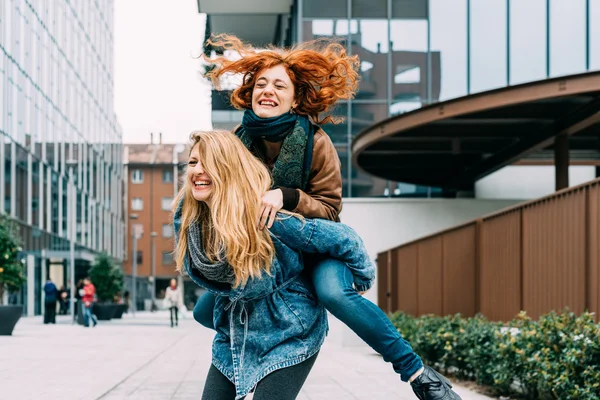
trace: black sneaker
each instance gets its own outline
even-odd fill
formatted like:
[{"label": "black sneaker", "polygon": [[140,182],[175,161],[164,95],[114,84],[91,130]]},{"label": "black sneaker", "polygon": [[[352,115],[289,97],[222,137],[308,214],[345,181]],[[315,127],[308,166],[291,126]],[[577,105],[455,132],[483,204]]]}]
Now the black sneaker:
[{"label": "black sneaker", "polygon": [[439,373],[430,367],[425,365],[423,373],[416,378],[411,384],[413,390],[419,400],[461,400],[461,398],[451,389],[452,387],[449,381]]}]

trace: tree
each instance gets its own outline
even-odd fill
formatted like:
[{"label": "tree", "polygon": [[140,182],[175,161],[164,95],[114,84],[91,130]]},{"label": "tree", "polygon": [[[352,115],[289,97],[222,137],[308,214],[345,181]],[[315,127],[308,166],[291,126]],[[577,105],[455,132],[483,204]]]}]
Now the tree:
[{"label": "tree", "polygon": [[26,281],[23,264],[18,259],[18,255],[21,250],[17,227],[15,223],[5,215],[0,215],[0,303],[1,305],[3,296],[5,289],[10,293],[18,292]]},{"label": "tree", "polygon": [[115,265],[112,258],[107,253],[102,253],[96,257],[95,261],[90,270],[90,278],[96,289],[96,294],[100,302],[112,302],[117,295],[123,290],[124,284],[124,278],[121,269]]}]

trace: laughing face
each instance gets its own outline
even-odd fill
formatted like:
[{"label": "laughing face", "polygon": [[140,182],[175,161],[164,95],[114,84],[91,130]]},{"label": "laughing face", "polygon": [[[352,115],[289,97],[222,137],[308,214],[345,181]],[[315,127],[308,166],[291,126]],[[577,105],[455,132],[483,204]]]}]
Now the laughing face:
[{"label": "laughing face", "polygon": [[261,71],[258,76],[255,83],[252,94],[252,109],[257,116],[264,118],[276,117],[290,111],[291,107],[295,107],[295,92],[293,84],[283,64]]},{"label": "laughing face", "polygon": [[209,204],[213,190],[213,182],[202,166],[199,160],[200,160],[198,145],[196,145],[191,152],[188,161],[187,178],[189,181],[190,186],[192,190],[192,194],[195,199]]}]

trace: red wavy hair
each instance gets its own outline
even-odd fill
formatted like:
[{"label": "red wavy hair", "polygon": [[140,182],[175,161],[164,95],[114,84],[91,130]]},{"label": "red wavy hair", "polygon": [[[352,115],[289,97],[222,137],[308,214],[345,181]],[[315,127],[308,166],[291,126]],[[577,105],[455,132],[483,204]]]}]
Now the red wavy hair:
[{"label": "red wavy hair", "polygon": [[210,79],[217,90],[221,90],[219,78],[225,74],[243,74],[242,84],[231,93],[230,102],[236,109],[252,109],[252,93],[256,78],[262,70],[283,64],[295,88],[295,99],[298,105],[295,109],[296,114],[309,116],[315,124],[338,123],[341,119],[329,116],[320,120],[319,115],[329,110],[338,100],[353,98],[358,88],[360,63],[357,56],[348,56],[344,45],[329,39],[321,39],[305,42],[288,49],[278,48],[271,46],[264,50],[258,50],[232,35],[221,34],[210,38],[206,43],[223,49],[236,51],[242,57],[237,60],[229,60],[222,56],[205,60],[216,67],[204,75]]}]

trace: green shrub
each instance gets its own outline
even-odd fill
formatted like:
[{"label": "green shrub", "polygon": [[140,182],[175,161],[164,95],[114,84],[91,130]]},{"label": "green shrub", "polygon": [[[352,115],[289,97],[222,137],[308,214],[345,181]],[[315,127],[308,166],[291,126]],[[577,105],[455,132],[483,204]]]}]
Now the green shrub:
[{"label": "green shrub", "polygon": [[112,302],[117,294],[118,296],[123,289],[124,285],[124,277],[120,268],[115,265],[112,258],[107,253],[103,253],[97,256],[89,272],[90,278],[96,289],[96,294],[100,302]]},{"label": "green shrub", "polygon": [[0,215],[0,304],[2,304],[2,300],[5,289],[10,293],[18,292],[26,281],[26,276],[24,272],[24,267],[20,260],[18,260],[18,255],[21,250],[19,237],[16,223],[5,215]]},{"label": "green shrub", "polygon": [[522,312],[513,320],[506,324],[491,322],[480,316],[466,319],[459,316],[438,317],[430,315],[414,318],[399,312],[391,316],[392,322],[426,363],[462,378],[474,380],[495,390],[498,394],[522,397],[528,399],[574,399],[591,400],[600,398],[600,325],[596,324],[592,314],[588,313],[577,316],[571,312],[550,313],[535,321]]}]

